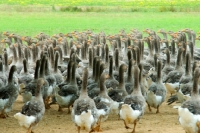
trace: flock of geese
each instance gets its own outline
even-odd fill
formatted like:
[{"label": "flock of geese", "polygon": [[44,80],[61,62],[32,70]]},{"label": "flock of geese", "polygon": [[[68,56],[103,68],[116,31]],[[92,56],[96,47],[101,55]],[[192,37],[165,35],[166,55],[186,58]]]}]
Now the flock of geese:
[{"label": "flock of geese", "polygon": [[[190,29],[184,29],[176,32],[172,31],[166,31],[162,29],[157,32],[150,29],[146,29],[142,32],[136,29],[132,29],[128,34],[125,30],[120,30],[119,34],[111,35],[106,35],[104,32],[96,33],[90,30],[81,32],[75,31],[65,34],[61,33],[50,36],[44,33],[40,33],[33,38],[29,36],[21,36],[7,31],[3,33],[4,37],[1,41],[1,45],[6,44],[0,59],[0,118],[6,118],[18,96],[21,95],[24,104],[20,112],[16,113],[14,116],[18,121],[20,125],[27,128],[27,133],[31,133],[34,128],[41,120],[45,113],[45,109],[49,109],[53,103],[58,105],[58,111],[63,111],[62,108],[68,108],[68,113],[71,113],[72,119],[80,133],[80,130],[84,129],[90,132],[101,131],[101,123],[105,121],[111,113],[117,114],[119,118],[123,120],[126,129],[130,128],[128,124],[133,124],[133,128],[132,133],[135,133],[137,124],[144,114],[146,105],[151,112],[154,107],[156,110],[156,114],[160,112],[159,108],[165,100],[169,104],[176,102],[181,104],[173,107],[178,109],[179,120],[180,124],[187,133],[200,133],[200,101],[199,90],[200,62],[200,50],[196,46],[196,40],[200,40],[200,37],[196,37],[196,33]],[[165,99],[168,92],[171,96],[167,100]],[[144,48],[145,44],[149,48]]]}]

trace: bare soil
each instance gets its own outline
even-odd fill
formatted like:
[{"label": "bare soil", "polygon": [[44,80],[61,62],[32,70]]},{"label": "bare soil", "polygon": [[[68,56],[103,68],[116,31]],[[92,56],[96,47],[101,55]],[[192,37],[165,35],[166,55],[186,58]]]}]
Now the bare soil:
[{"label": "bare soil", "polygon": [[[160,108],[160,113],[158,114],[154,113],[157,111],[154,109],[152,109],[152,112],[149,112],[147,107],[144,115],[137,125],[136,128],[136,133],[184,133],[184,131],[180,125],[178,121],[178,117],[177,110],[173,108],[174,104],[172,105],[168,105],[165,103],[163,103]],[[71,120],[71,114],[67,114],[68,110],[66,109],[65,108],[63,112],[58,112],[58,106],[56,105],[52,105],[50,109],[46,110],[45,114],[43,118],[38,125],[34,130],[34,133],[75,133],[77,132],[77,128],[73,122]],[[27,130],[22,127],[20,127],[18,121],[12,116],[17,112],[21,111],[21,108],[23,105],[20,94],[17,100],[14,105],[13,110],[9,113],[9,117],[5,119],[0,119],[0,133],[26,133]],[[133,129],[126,129],[125,130],[124,125],[122,120],[118,120],[118,116],[114,114],[111,114],[108,119],[108,120],[102,123],[101,126],[103,131],[101,132],[106,133],[131,133]],[[87,132],[82,130],[81,133],[85,133]],[[129,125],[129,127],[133,127],[133,125]]]}]

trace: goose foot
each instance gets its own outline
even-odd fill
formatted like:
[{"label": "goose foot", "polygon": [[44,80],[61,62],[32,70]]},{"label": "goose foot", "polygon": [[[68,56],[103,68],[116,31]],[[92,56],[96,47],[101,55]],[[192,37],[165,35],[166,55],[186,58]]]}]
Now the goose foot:
[{"label": "goose foot", "polygon": [[68,107],[68,112],[66,113],[70,114],[71,112],[70,107]]},{"label": "goose foot", "polygon": [[8,115],[4,113],[2,113],[1,115],[0,113],[0,118],[6,119],[4,118],[8,117]]},{"label": "goose foot", "polygon": [[125,119],[124,121],[123,119],[124,123],[126,129],[131,129],[129,126],[128,127],[125,121]]},{"label": "goose foot", "polygon": [[31,127],[29,127],[27,132],[25,133],[33,133],[32,129],[32,125],[29,126]]},{"label": "goose foot", "polygon": [[63,112],[63,111],[62,107],[59,106],[58,112]]},{"label": "goose foot", "polygon": [[135,130],[137,122],[135,119],[134,123],[134,127],[132,133],[135,133]]},{"label": "goose foot", "polygon": [[88,133],[97,132],[102,132],[102,128],[101,130],[100,125],[95,126],[97,127],[92,128],[92,130]]}]

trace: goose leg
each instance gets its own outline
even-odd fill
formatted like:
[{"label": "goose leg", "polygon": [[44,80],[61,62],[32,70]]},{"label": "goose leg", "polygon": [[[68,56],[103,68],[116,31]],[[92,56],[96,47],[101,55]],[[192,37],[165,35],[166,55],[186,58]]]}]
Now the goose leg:
[{"label": "goose leg", "polygon": [[157,106],[157,110],[156,113],[159,113],[159,106]]},{"label": "goose leg", "polygon": [[132,133],[135,133],[135,130],[137,122],[135,119],[134,123],[134,127]]},{"label": "goose leg", "polygon": [[147,102],[148,106],[148,108],[150,112],[152,111],[150,106]]},{"label": "goose leg", "polygon": [[93,128],[92,129],[89,133],[94,132],[102,132],[101,127],[100,123],[101,125],[101,120],[102,116],[100,116],[97,122],[97,126]]},{"label": "goose leg", "polygon": [[68,106],[68,114],[70,114],[71,113],[70,106]]},{"label": "goose leg", "polygon": [[45,100],[45,109],[50,109],[49,100],[50,102],[50,96],[48,96]]},{"label": "goose leg", "polygon": [[80,131],[81,127],[79,125],[78,127],[78,133],[80,133]]},{"label": "goose leg", "polygon": [[101,132],[102,131],[100,127],[102,116],[103,115],[101,115],[98,120],[97,122],[97,126],[93,128],[93,131]]},{"label": "goose leg", "polygon": [[6,119],[5,118],[9,116],[5,113],[5,108],[1,111],[0,118]]},{"label": "goose leg", "polygon": [[27,132],[25,133],[32,133],[32,125],[29,126],[31,127],[29,127]]},{"label": "goose leg", "polygon": [[128,127],[125,121],[126,120],[122,120],[124,121],[124,124],[126,129],[130,129],[132,128]]},{"label": "goose leg", "polygon": [[59,106],[58,112],[63,112],[63,111],[62,107]]},{"label": "goose leg", "polygon": [[200,133],[200,121],[196,122],[196,124],[197,128],[198,126],[198,132],[196,133]]}]

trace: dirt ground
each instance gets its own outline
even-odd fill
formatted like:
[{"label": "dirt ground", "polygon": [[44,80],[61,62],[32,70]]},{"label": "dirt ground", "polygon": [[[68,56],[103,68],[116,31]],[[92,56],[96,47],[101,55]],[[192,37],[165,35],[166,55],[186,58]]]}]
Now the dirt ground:
[{"label": "dirt ground", "polygon": [[[180,125],[178,121],[178,117],[177,110],[172,107],[176,104],[170,105],[170,106],[165,103],[163,103],[160,108],[160,113],[158,114],[154,113],[157,111],[154,109],[152,109],[152,113],[148,111],[147,107],[144,115],[137,125],[136,128],[136,133],[184,133],[184,131]],[[64,109],[64,112],[59,112],[57,111],[58,107],[57,105],[52,105],[50,109],[46,110],[45,114],[43,118],[38,125],[34,130],[34,133],[76,133],[77,129],[75,125],[71,120],[71,115],[67,113],[67,109]],[[0,133],[26,133],[27,130],[19,126],[18,121],[14,119],[13,115],[18,112],[21,111],[21,108],[23,105],[20,94],[17,100],[14,105],[12,112],[9,113],[9,117],[5,119],[0,119]],[[118,116],[113,114],[111,114],[108,119],[108,120],[104,122],[101,124],[103,132],[104,133],[129,133],[133,130],[131,129],[126,129],[125,130],[124,125],[122,120],[118,120]],[[87,132],[82,130],[81,133],[85,133]],[[129,127],[133,127],[133,125],[129,125]]]}]

